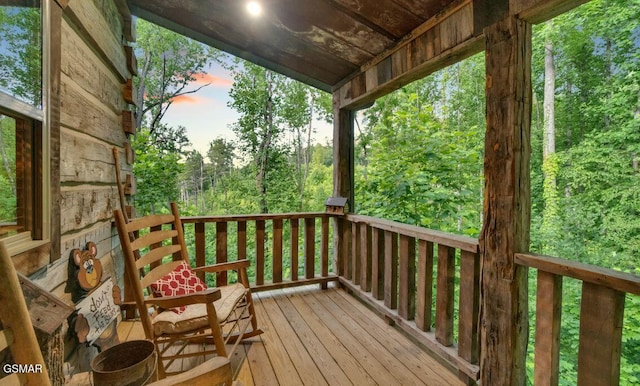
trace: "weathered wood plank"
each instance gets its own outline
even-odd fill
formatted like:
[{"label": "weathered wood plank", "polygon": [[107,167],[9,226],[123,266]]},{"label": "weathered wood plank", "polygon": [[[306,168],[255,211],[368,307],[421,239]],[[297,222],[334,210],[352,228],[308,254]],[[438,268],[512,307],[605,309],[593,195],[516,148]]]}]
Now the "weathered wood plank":
[{"label": "weathered wood plank", "polygon": [[290,244],[291,266],[291,280],[294,281],[298,280],[299,262],[299,219],[290,219],[290,233],[291,237]]},{"label": "weathered wood plank", "polygon": [[265,253],[265,220],[257,220],[256,223],[256,270],[255,268],[256,276],[256,285],[264,284]]},{"label": "weathered wood plank", "polygon": [[[329,273],[329,219],[324,216],[321,220],[321,276],[326,277]],[[322,288],[327,289],[326,285],[323,285]]]},{"label": "weathered wood plank", "polygon": [[280,338],[268,313],[261,301],[257,301],[255,307],[257,318],[264,327],[263,340],[266,342],[278,342],[275,344],[265,344],[265,349],[269,358],[270,363],[277,378],[280,384],[285,385],[299,385],[303,383],[300,377],[294,366],[290,366],[290,358],[284,345],[279,343]]},{"label": "weathered wood plank", "polygon": [[[114,184],[116,180],[115,169],[113,155],[111,145],[84,134],[78,133],[64,127],[61,129],[60,168],[60,178],[63,185],[66,183],[101,183]],[[130,167],[122,165],[123,171],[131,171]]]},{"label": "weathered wood plank", "polygon": [[376,228],[401,234],[423,240],[467,251],[474,252],[478,252],[478,243],[477,239],[445,232],[438,231],[392,221],[368,216],[348,214],[345,219],[353,222],[364,223]]},{"label": "weathered wood plank", "polygon": [[622,331],[625,294],[602,286],[584,282],[582,288],[582,295],[580,317],[580,330],[578,356],[578,385],[618,385],[620,376],[620,364]]},{"label": "weathered wood plank", "polygon": [[[194,227],[195,249],[195,261],[196,267],[202,267],[206,265],[206,244],[205,223],[196,223]],[[197,276],[204,281],[206,274],[205,272],[197,272]]]},{"label": "weathered wood plank", "polygon": [[282,314],[304,346],[309,353],[318,370],[322,373],[324,380],[330,385],[336,385],[349,384],[350,380],[339,365],[333,359],[330,352],[325,347],[322,342],[316,335],[316,331],[310,328],[294,305],[290,302],[287,296],[278,296],[282,290],[275,292],[275,299],[282,312]]},{"label": "weathered wood plank", "polygon": [[432,322],[431,307],[432,303],[433,271],[433,252],[434,248],[433,243],[423,240],[419,240],[418,251],[418,268],[416,310],[416,314],[415,319],[416,327],[423,331],[430,331]]},{"label": "weathered wood plank", "polygon": [[[358,339],[353,332],[353,327],[360,327],[356,324],[354,325],[347,313],[337,307],[329,300],[324,296],[315,296],[315,294],[309,294],[313,296],[305,296],[304,300],[314,312],[322,318],[324,322],[333,332],[336,336],[348,349],[351,354],[358,359],[358,361],[371,377],[381,384],[389,385],[402,384],[389,369],[393,364],[381,362],[389,359],[371,352],[362,339]],[[327,295],[333,291],[329,291]]]},{"label": "weathered wood plank", "polygon": [[437,340],[445,346],[451,346],[453,342],[454,282],[455,278],[455,249],[442,245],[438,245],[437,283],[436,302],[436,321],[435,328]]},{"label": "weathered wood plank", "polygon": [[509,5],[510,13],[515,14],[520,18],[534,24],[540,23],[544,21],[549,20],[578,6],[586,2],[588,0],[510,0]]},{"label": "weathered wood plank", "polygon": [[373,227],[372,238],[372,279],[371,290],[373,298],[380,300],[384,298],[384,262],[385,260],[384,231],[374,228]]},{"label": "weathered wood plank", "polygon": [[290,326],[289,322],[284,315],[273,298],[264,298],[260,295],[260,305],[269,316],[273,328],[277,333],[283,346],[301,379],[301,384],[318,385],[327,385],[327,383],[318,369],[315,365],[313,359],[298,336]]},{"label": "weathered wood plank", "polygon": [[530,208],[530,135],[531,109],[531,25],[514,17],[510,17],[485,30],[486,84],[486,115],[485,158],[484,162],[485,190],[483,229],[479,240],[482,260],[481,293],[492,296],[483,296],[481,305],[482,313],[480,339],[482,343],[480,365],[482,369],[481,381],[483,385],[526,383],[525,369],[528,317],[527,269],[515,265],[512,256],[529,248]]},{"label": "weathered wood plank", "polygon": [[372,263],[372,249],[371,245],[372,241],[372,228],[366,224],[359,224],[360,228],[360,248],[361,270],[360,284],[362,289],[367,292],[371,290],[372,280],[372,271],[371,267]]},{"label": "weathered wood plank", "polygon": [[[120,22],[120,16],[111,20],[106,20],[103,11],[97,8],[95,3],[91,1],[71,1],[65,10],[65,13],[76,28],[93,47],[99,55],[112,69],[119,77],[121,82],[128,78],[128,73],[125,66],[126,62],[120,41],[122,27],[113,27],[112,21],[116,21]],[[112,2],[110,6],[115,7]]]},{"label": "weathered wood plank", "polygon": [[400,316],[408,320],[413,320],[415,316],[416,301],[415,296],[415,277],[416,273],[415,258],[415,238],[407,236],[401,235],[399,246],[399,299],[398,312]]},{"label": "weathered wood plank", "polygon": [[[328,294],[343,311],[347,311],[357,322],[361,326],[371,334],[376,340],[389,349],[392,355],[401,361],[407,369],[417,376],[425,385],[461,385],[455,374],[433,357],[434,354],[414,344],[413,338],[409,338],[394,326],[389,326],[382,318],[373,318],[369,316],[370,310],[360,301],[355,297],[350,295],[344,291],[335,291]],[[336,301],[340,296],[345,302]]]},{"label": "weathered wood plank", "polygon": [[338,92],[333,94],[333,115],[334,119],[333,140],[333,162],[334,168],[333,175],[334,185],[333,196],[338,197],[347,197],[350,207],[350,211],[354,201],[354,180],[354,112],[352,111],[340,108],[340,93]]},{"label": "weathered wood plank", "polygon": [[89,95],[94,98],[114,113],[117,113],[125,107],[123,96],[121,90],[121,81],[93,50],[89,47],[84,39],[76,33],[66,20],[62,20],[62,35],[61,48],[64,53],[61,58],[61,70],[66,80],[75,83],[79,89],[83,90]]},{"label": "weathered wood plank", "polygon": [[276,283],[282,282],[283,274],[283,263],[282,259],[283,255],[283,220],[277,219],[273,221],[273,234],[272,257],[273,258],[272,265],[273,272],[272,274],[273,282]]},{"label": "weathered wood plank", "polygon": [[306,323],[314,332],[319,337],[320,341],[353,384],[364,385],[378,385],[375,381],[353,355],[345,345],[347,343],[338,337],[340,335],[323,323],[323,319],[317,313],[317,309],[310,306],[305,300],[311,296],[303,292],[301,296],[289,296],[289,299],[296,308]]},{"label": "weathered wood plank", "polygon": [[359,224],[355,223],[351,223],[351,228],[352,230],[351,235],[352,239],[351,241],[352,249],[351,253],[352,271],[352,280],[355,285],[360,285],[362,264],[361,254],[361,250],[360,229]]},{"label": "weathered wood plank", "polygon": [[113,209],[118,208],[119,200],[115,186],[95,186],[83,185],[81,186],[63,186],[61,190],[60,203],[61,212],[60,227],[59,227],[61,234],[65,234],[90,227],[99,222],[107,221],[111,221],[113,216]]},{"label": "weathered wood plank", "polygon": [[562,276],[571,277],[585,282],[608,287],[621,292],[626,292],[640,296],[640,277],[635,275],[591,265],[586,264],[579,262],[531,253],[519,253],[515,255],[515,262],[521,265]]},{"label": "weathered wood plank", "polygon": [[398,293],[398,236],[396,233],[385,231],[384,238],[385,251],[384,274],[384,302],[385,306],[391,309],[397,309]]},{"label": "weathered wood plank", "polygon": [[305,218],[304,223],[305,223],[304,230],[304,238],[305,260],[305,276],[307,279],[315,277],[315,218]]},{"label": "weathered wood plank", "polygon": [[[226,222],[217,222],[216,225],[216,263],[224,263],[228,261],[228,229]],[[227,285],[227,271],[224,271],[216,273],[216,285],[221,286]]]},{"label": "weathered wood plank", "polygon": [[247,225],[245,221],[237,221],[237,252],[238,260],[242,260],[247,258],[247,231],[246,229]]},{"label": "weathered wood plank", "polygon": [[351,250],[351,231],[352,227],[351,222],[342,219],[343,226],[342,239],[343,240],[341,253],[343,257],[343,265],[344,277],[350,280],[352,277],[352,266],[351,261],[352,257]]},{"label": "weathered wood plank", "polygon": [[459,305],[458,352],[461,357],[473,364],[477,364],[479,359],[479,351],[478,328],[480,296],[479,284],[480,270],[480,259],[478,254],[465,251],[461,251],[460,262],[460,280]]},{"label": "weathered wood plank", "polygon": [[111,145],[120,146],[127,139],[121,129],[121,120],[118,114],[105,107],[100,101],[89,95],[63,74],[60,93],[61,103],[64,107],[61,111],[61,124],[66,127],[104,141]]},{"label": "weathered wood plank", "polygon": [[534,384],[542,386],[551,386],[558,385],[559,377],[560,331],[561,321],[562,289],[562,277],[557,275],[538,270],[537,283],[536,308],[535,346]]}]

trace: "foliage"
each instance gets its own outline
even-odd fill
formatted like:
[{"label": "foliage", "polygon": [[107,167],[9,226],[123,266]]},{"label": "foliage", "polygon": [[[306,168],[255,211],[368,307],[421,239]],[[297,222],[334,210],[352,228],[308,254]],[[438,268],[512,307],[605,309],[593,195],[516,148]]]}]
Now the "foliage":
[{"label": "foliage", "polygon": [[190,88],[199,77],[206,75],[205,67],[221,55],[215,49],[149,22],[140,19],[137,24],[137,38],[135,46],[137,56],[139,60],[138,76],[134,80],[138,92],[137,103],[137,128],[147,127],[154,139],[160,140],[164,136],[158,133],[169,129],[161,123],[163,117],[167,110],[178,97],[197,92],[210,83]]},{"label": "foliage", "polygon": [[38,108],[42,105],[42,75],[41,52],[42,44],[40,8],[14,7],[0,6],[0,34],[4,39],[0,46],[0,90],[6,91],[18,98]]},{"label": "foliage", "polygon": [[179,200],[178,182],[178,176],[182,169],[178,154],[158,147],[148,131],[141,131],[136,137],[132,145],[135,150],[136,161],[134,165],[134,174],[137,179],[137,193],[135,197],[135,207],[140,215],[155,213],[162,208],[166,208],[168,202]]},{"label": "foliage", "polygon": [[356,185],[356,210],[361,213],[436,229],[478,235],[481,204],[481,187],[483,120],[483,98],[479,93],[483,81],[477,76],[484,71],[481,55],[471,59],[417,82],[381,99],[365,113],[365,131],[360,133],[358,140],[364,143],[358,156],[358,181]]}]

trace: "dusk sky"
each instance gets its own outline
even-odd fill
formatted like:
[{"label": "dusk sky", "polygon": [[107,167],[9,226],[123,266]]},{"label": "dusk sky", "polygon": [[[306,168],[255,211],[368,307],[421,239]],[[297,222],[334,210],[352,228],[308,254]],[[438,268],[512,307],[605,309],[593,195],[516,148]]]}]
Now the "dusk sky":
[{"label": "dusk sky", "polygon": [[[187,134],[194,148],[205,156],[211,141],[219,137],[229,140],[236,140],[235,135],[230,128],[231,124],[235,122],[238,116],[235,110],[228,107],[229,93],[233,83],[232,75],[216,63],[211,66],[206,75],[201,76],[191,89],[207,83],[211,83],[196,93],[185,95],[176,99],[167,112],[163,120],[167,125],[175,127],[181,125],[186,126]],[[314,137],[315,142],[325,143],[332,138],[332,125],[318,122],[313,125],[318,129]]]}]

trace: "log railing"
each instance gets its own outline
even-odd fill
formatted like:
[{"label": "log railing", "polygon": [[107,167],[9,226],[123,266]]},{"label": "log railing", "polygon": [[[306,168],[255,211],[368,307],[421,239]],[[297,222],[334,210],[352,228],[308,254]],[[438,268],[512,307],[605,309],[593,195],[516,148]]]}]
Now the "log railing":
[{"label": "log railing", "polygon": [[[285,214],[235,215],[186,217],[182,219],[186,234],[190,234],[189,229],[192,225],[195,242],[195,262],[197,266],[228,261],[230,233],[234,235],[235,253],[238,259],[249,258],[254,261],[253,267],[255,274],[250,279],[254,291],[318,283],[325,287],[327,282],[337,280],[337,276],[331,272],[329,253],[330,228],[329,213],[293,213]],[[215,251],[207,249],[207,233],[212,234],[215,241]],[[223,285],[227,283],[226,272],[216,278],[218,284]],[[290,267],[290,275],[284,275],[286,266]],[[206,261],[207,256],[213,257],[213,261]]]},{"label": "log railing", "polygon": [[559,380],[560,331],[563,277],[569,277],[582,281],[582,292],[580,310],[580,324],[578,354],[577,385],[618,385],[620,377],[620,362],[624,305],[626,293],[640,296],[640,277],[578,262],[534,254],[516,254],[515,261],[519,265],[537,269],[534,385],[557,385]]},{"label": "log railing", "polygon": [[[472,382],[477,380],[479,375],[478,361],[479,357],[478,324],[480,295],[479,290],[480,265],[477,239],[470,238],[360,215],[347,215],[337,220],[342,248],[338,256],[338,269],[341,283],[387,318],[456,368],[462,379]],[[434,268],[436,285],[435,308],[433,301]],[[457,339],[454,333],[455,314],[458,318]],[[459,296],[456,304],[456,292]]]}]

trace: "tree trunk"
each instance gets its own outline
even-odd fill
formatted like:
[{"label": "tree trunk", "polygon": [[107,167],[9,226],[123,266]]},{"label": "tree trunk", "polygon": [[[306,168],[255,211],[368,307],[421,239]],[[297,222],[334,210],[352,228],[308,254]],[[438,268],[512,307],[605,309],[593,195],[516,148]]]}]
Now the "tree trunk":
[{"label": "tree trunk", "polygon": [[544,205],[541,232],[544,236],[543,252],[551,253],[551,242],[555,237],[558,220],[559,197],[558,197],[556,180],[559,164],[556,156],[555,135],[555,71],[553,45],[550,36],[554,29],[553,21],[549,21],[546,26],[547,30],[547,34],[544,45],[545,56],[544,89],[544,97],[543,106],[544,116],[543,159],[542,168],[544,180],[543,185],[543,197]]}]

